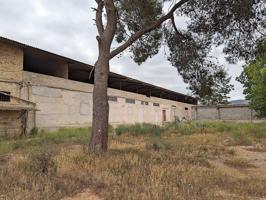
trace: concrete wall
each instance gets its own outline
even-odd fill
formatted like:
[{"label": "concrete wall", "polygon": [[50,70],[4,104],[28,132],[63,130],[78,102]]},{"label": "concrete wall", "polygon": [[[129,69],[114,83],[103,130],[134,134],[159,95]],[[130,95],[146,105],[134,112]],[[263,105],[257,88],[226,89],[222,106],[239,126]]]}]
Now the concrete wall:
[{"label": "concrete wall", "polygon": [[[51,129],[63,127],[71,127],[90,126],[92,121],[92,97],[93,85],[69,80],[61,78],[23,71],[23,80],[30,84],[31,96],[30,101],[36,102],[38,111],[36,113],[36,126],[45,129]],[[145,123],[162,124],[162,110],[166,110],[166,121],[170,121],[174,120],[176,114],[180,118],[191,118],[191,106],[193,105],[152,97],[150,98],[143,95],[108,88],[108,95],[117,97],[118,101],[117,102],[109,101],[110,111],[109,123],[115,125],[124,123],[122,124]],[[135,99],[135,104],[130,104],[125,102],[125,98]],[[149,102],[149,105],[141,105],[141,101]],[[160,107],[153,106],[153,103],[159,103]],[[175,109],[171,107],[175,105]],[[188,111],[184,109],[188,107]]]},{"label": "concrete wall", "polygon": [[260,120],[256,118],[254,111],[251,110],[248,105],[222,105],[218,106],[193,106],[193,112],[192,110],[193,115],[193,119],[198,120],[213,120],[232,121],[241,121],[245,122],[246,121],[256,121]]}]

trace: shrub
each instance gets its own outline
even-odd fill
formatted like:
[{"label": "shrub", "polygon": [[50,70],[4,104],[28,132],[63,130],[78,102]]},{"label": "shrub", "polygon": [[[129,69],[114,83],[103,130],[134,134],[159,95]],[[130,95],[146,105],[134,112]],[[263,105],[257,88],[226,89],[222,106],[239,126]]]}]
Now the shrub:
[{"label": "shrub", "polygon": [[35,127],[31,129],[30,134],[31,135],[33,136],[38,134],[39,130],[37,127]]}]

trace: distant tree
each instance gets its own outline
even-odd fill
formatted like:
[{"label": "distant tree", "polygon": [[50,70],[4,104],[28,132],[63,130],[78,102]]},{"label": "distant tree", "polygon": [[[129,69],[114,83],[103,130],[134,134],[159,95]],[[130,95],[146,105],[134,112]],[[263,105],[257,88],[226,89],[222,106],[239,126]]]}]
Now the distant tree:
[{"label": "distant tree", "polygon": [[[213,46],[224,45],[224,51],[227,55],[227,61],[234,62],[239,58],[248,58],[253,50],[255,42],[260,36],[260,32],[264,30],[265,26],[265,0],[169,0],[95,0],[97,4],[96,13],[96,24],[98,32],[98,37],[97,35],[99,56],[95,65],[94,76],[93,109],[93,119],[92,132],[89,147],[90,150],[100,152],[107,150],[108,138],[108,116],[109,111],[107,93],[109,70],[109,61],[113,58],[127,49],[136,63],[140,64],[144,62],[149,58],[157,54],[162,45],[167,45],[169,49],[168,59],[188,83],[193,79],[193,72],[208,72],[207,68],[218,69],[209,54]],[[175,18],[180,16],[184,16],[188,18],[187,27],[176,27]],[[165,13],[163,9],[166,2],[171,7]],[[118,45],[116,48],[112,44]],[[215,83],[216,79],[212,78]],[[116,42],[112,41],[116,38]]]},{"label": "distant tree", "polygon": [[244,88],[244,94],[246,94],[246,98],[250,103],[250,107],[255,110],[259,118],[260,117],[266,117],[266,39],[260,41],[255,52],[256,56],[256,58],[248,63],[248,64],[244,66],[244,70],[241,75],[241,76],[236,79],[241,82],[243,84]]}]

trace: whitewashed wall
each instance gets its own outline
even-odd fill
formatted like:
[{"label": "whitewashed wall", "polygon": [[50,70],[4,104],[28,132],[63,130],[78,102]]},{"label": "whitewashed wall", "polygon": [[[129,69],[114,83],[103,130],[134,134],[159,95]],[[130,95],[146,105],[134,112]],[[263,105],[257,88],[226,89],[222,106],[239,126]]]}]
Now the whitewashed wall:
[{"label": "whitewashed wall", "polygon": [[[92,121],[92,97],[93,85],[45,75],[23,71],[23,80],[29,84],[31,96],[30,100],[37,103],[36,122],[36,126],[45,129],[51,129],[63,127],[73,127],[90,126]],[[119,101],[115,102],[109,101],[110,111],[109,122],[114,125],[121,124],[145,123],[162,124],[162,110],[166,110],[166,121],[170,122],[170,121],[174,120],[174,115],[178,115],[180,119],[184,117],[191,118],[191,107],[192,105],[159,98],[152,97],[150,98],[143,95],[112,89],[108,89],[108,95],[117,97]],[[135,99],[135,104],[129,104],[125,102],[125,98]],[[141,105],[141,101],[145,101],[149,102],[149,105]],[[153,103],[159,103],[160,107],[153,106]],[[175,105],[175,109],[171,107]],[[186,106],[189,110],[185,110]]]}]

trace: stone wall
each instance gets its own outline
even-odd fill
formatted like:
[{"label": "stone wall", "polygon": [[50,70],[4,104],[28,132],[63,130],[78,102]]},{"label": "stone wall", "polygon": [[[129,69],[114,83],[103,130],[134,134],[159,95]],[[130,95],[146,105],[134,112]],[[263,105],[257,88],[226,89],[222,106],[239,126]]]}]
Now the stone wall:
[{"label": "stone wall", "polygon": [[16,81],[20,81],[22,80],[23,60],[23,50],[19,48],[15,47],[12,46],[4,43],[0,43],[0,80]]},{"label": "stone wall", "polygon": [[256,118],[254,111],[251,110],[248,105],[220,105],[216,106],[193,106],[192,113],[193,113],[193,117],[192,118],[196,120],[212,120],[233,121],[258,121],[260,120]]},{"label": "stone wall", "polygon": [[19,106],[20,104],[19,98],[23,96],[22,86],[21,84],[22,80],[23,60],[23,53],[22,49],[15,47],[11,45],[7,45],[6,43],[0,43],[0,91],[5,92],[10,92],[11,96],[19,97],[17,98],[11,98],[10,101],[0,101],[0,136],[14,134],[21,134],[21,129],[20,112],[15,110],[11,111],[4,108],[6,107],[12,107]]},{"label": "stone wall", "polygon": [[[8,45],[4,43],[0,43],[0,91],[7,91],[11,93],[11,95],[13,95],[19,97],[21,96],[20,90],[21,88],[22,75],[23,65],[23,51],[19,48],[14,47],[10,45]],[[18,100],[13,98],[10,102],[0,102],[0,106],[2,105],[19,104]]]},{"label": "stone wall", "polygon": [[20,113],[16,111],[6,111],[0,110],[0,137],[3,136],[11,136],[11,137],[15,135],[20,135],[21,133],[21,129],[22,125],[19,116]]}]

